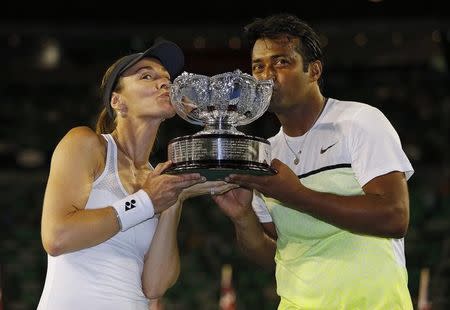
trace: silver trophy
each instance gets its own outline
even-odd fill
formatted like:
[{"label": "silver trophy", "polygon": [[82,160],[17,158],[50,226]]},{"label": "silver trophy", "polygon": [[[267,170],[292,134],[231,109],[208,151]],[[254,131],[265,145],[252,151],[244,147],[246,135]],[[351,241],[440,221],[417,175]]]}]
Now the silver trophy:
[{"label": "silver trophy", "polygon": [[260,175],[268,175],[276,173],[270,166],[271,159],[270,144],[268,140],[258,137],[247,135],[237,130],[236,127],[248,124],[260,117],[268,108],[272,94],[273,80],[258,81],[250,75],[237,70],[233,72],[228,72],[210,77],[203,75],[184,72],[175,79],[170,89],[170,95],[171,101],[178,115],[185,120],[193,124],[204,126],[203,130],[192,135],[183,136],[172,139],[168,145],[168,159],[174,163],[166,172],[172,174],[198,172],[205,176],[208,180],[221,180],[226,176],[233,173]]}]

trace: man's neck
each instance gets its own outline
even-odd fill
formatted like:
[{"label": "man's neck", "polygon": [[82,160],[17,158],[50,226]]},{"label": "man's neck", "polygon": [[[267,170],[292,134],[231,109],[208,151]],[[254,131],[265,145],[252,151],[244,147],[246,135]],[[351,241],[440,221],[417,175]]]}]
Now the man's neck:
[{"label": "man's neck", "polygon": [[301,136],[305,134],[314,124],[320,116],[324,108],[326,103],[326,99],[321,94],[320,97],[312,99],[306,102],[300,103],[284,112],[280,112],[276,113],[277,116],[283,128],[283,131],[289,136]]}]

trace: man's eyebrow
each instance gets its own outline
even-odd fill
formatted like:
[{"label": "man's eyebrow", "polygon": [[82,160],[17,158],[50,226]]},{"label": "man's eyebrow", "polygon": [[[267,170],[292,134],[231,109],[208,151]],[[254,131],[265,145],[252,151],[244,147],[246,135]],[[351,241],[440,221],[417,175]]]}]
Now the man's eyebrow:
[{"label": "man's eyebrow", "polygon": [[[275,59],[281,57],[289,57],[288,55],[284,54],[275,54],[277,55],[272,55],[271,54],[270,59]],[[253,58],[252,63],[255,63],[262,62],[262,58],[256,58],[258,59],[254,59]]]}]

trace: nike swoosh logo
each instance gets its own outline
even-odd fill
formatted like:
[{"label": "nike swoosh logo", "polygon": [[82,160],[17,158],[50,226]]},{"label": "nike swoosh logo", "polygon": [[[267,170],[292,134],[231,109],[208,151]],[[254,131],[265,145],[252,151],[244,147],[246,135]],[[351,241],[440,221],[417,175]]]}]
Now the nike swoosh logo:
[{"label": "nike swoosh logo", "polygon": [[336,142],[329,146],[325,148],[322,147],[320,151],[320,154],[323,154],[324,153],[329,149],[338,143],[338,141],[336,141]]}]

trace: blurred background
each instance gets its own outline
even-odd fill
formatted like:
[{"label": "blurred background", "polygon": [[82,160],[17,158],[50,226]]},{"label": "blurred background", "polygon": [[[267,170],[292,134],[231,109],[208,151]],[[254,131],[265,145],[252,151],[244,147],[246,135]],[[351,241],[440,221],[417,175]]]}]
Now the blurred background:
[{"label": "blurred background", "polygon": [[[386,1],[317,1],[292,4],[277,2],[207,2],[201,6],[194,3],[117,3],[83,2],[47,4],[43,2],[2,4],[0,15],[0,119],[2,126],[0,130],[0,267],[1,295],[3,310],[36,309],[45,278],[47,258],[40,241],[40,220],[43,196],[52,152],[57,143],[70,128],[81,125],[93,126],[99,109],[98,90],[103,73],[114,60],[128,53],[145,49],[159,36],[177,42],[186,53],[186,71],[211,75],[239,69],[250,74],[250,52],[241,35],[242,27],[255,18],[282,12],[292,13],[307,21],[318,31],[326,57],[323,92],[327,96],[345,100],[361,101],[375,106],[382,110],[398,131],[404,148],[416,171],[410,181],[410,225],[405,244],[410,293],[417,308],[421,275],[429,274],[429,286],[423,289],[435,309],[450,309],[450,169],[449,165],[450,81],[449,73],[450,49],[450,20],[448,11],[437,1]],[[278,303],[273,273],[264,270],[246,260],[236,248],[232,223],[215,208],[209,197],[189,200],[184,207],[179,229],[182,270],[179,280],[163,299],[166,309],[218,309],[221,290],[221,275],[224,265],[232,268],[232,284],[235,291],[237,309],[275,309]],[[165,160],[167,144],[171,138],[200,131],[200,127],[187,123],[177,116],[162,125],[151,163]],[[267,138],[278,131],[279,125],[273,115],[267,113],[255,122],[239,128],[242,132]]]}]

